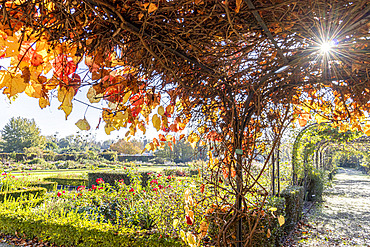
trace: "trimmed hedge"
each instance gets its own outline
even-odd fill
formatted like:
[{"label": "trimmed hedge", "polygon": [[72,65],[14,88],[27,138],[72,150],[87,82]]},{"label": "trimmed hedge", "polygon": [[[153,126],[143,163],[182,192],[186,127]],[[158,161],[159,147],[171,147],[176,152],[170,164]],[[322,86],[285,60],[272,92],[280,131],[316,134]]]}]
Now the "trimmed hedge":
[{"label": "trimmed hedge", "polygon": [[58,178],[50,177],[48,178],[44,178],[44,181],[52,182],[56,182],[58,185],[69,186],[87,186],[88,182],[88,180],[87,179],[79,178]]},{"label": "trimmed hedge", "polygon": [[292,230],[301,218],[303,209],[304,199],[304,190],[303,186],[290,186],[288,187],[282,191],[281,196],[285,198],[286,204],[285,213],[286,211],[286,218],[285,227],[286,231],[288,231]]},{"label": "trimmed hedge", "polygon": [[42,197],[47,191],[47,189],[46,188],[36,187],[32,187],[30,188],[29,188],[21,190],[4,192],[0,192],[0,202],[4,202],[5,198],[10,199],[8,198],[12,198],[16,199],[22,196],[28,198],[30,198],[30,195],[32,195],[32,197]]},{"label": "trimmed hedge", "polygon": [[[111,186],[115,186],[115,181],[123,180],[126,185],[128,185],[131,183],[129,175],[125,173],[119,172],[90,172],[92,173],[88,173],[88,186],[90,187],[94,184],[96,184],[96,179],[101,178],[103,179],[105,183],[109,183]],[[142,187],[146,187],[148,184],[149,177],[148,172],[139,172],[141,175],[141,183]]]},{"label": "trimmed hedge", "polygon": [[67,213],[63,216],[36,215],[30,211],[25,209],[20,209],[15,211],[10,208],[1,207],[0,212],[0,232],[7,234],[13,234],[16,232],[23,236],[23,234],[29,239],[37,238],[40,240],[49,242],[61,246],[97,246],[101,247],[118,246],[126,247],[137,246],[149,246],[158,247],[183,246],[182,242],[169,238],[163,238],[157,234],[150,234],[146,231],[136,231],[132,229],[128,229],[123,227],[112,226],[111,224],[103,223],[99,223],[87,220],[83,215],[72,212]]},{"label": "trimmed hedge", "polygon": [[31,187],[39,187],[47,189],[47,191],[55,191],[57,187],[58,183],[56,182],[49,182],[43,181],[39,181],[37,182],[32,182],[28,185]]}]

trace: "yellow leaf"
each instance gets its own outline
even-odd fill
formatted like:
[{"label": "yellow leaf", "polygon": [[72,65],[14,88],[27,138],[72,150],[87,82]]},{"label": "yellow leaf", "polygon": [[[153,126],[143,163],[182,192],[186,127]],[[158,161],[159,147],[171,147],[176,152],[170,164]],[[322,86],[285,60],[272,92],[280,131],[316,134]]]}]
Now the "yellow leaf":
[{"label": "yellow leaf", "polygon": [[164,107],[163,106],[159,106],[158,109],[158,114],[161,116],[163,116],[165,111],[164,112]]},{"label": "yellow leaf", "polygon": [[197,242],[196,240],[196,236],[189,231],[188,233],[187,231],[187,240],[188,244],[192,247],[196,246]]},{"label": "yellow leaf", "polygon": [[11,76],[9,72],[1,70],[3,71],[0,71],[0,89],[4,88],[2,87],[7,87],[11,81]]},{"label": "yellow leaf", "polygon": [[279,225],[281,226],[285,223],[285,219],[284,216],[280,215],[279,214],[278,219]]},{"label": "yellow leaf", "polygon": [[188,141],[194,150],[194,147],[195,149],[197,143],[200,139],[201,138],[197,135],[199,134],[197,134],[193,132],[193,133],[188,136]]},{"label": "yellow leaf", "polygon": [[115,130],[116,129],[112,126],[108,124],[106,124],[105,127],[105,131],[107,135],[110,135],[111,131]]},{"label": "yellow leaf", "polygon": [[85,119],[81,119],[76,122],[76,126],[81,130],[90,130],[90,126],[87,120],[84,118]]},{"label": "yellow leaf", "polygon": [[315,118],[318,124],[325,122],[327,122],[327,119],[318,114],[317,115],[316,113]]},{"label": "yellow leaf", "polygon": [[367,136],[370,136],[370,124],[366,124],[368,125],[365,125],[364,132]]},{"label": "yellow leaf", "polygon": [[100,102],[101,98],[99,97],[95,97],[97,96],[96,91],[93,87],[94,86],[91,86],[88,91],[87,94],[87,98],[88,98],[90,103],[96,103]]},{"label": "yellow leaf", "polygon": [[25,88],[25,92],[29,97],[40,98],[41,98],[42,89],[42,85],[40,84],[35,83],[31,85],[27,85],[26,90]]},{"label": "yellow leaf", "polygon": [[157,114],[154,114],[152,118],[152,122],[154,127],[157,131],[159,131],[161,126],[161,121]]},{"label": "yellow leaf", "polygon": [[39,105],[41,109],[46,108],[44,107],[50,106],[50,103],[48,98],[41,97],[40,99],[39,97]]},{"label": "yellow leaf", "polygon": [[267,231],[267,236],[266,234],[267,238],[269,238],[271,237],[271,233],[269,228]]},{"label": "yellow leaf", "polygon": [[178,224],[179,224],[179,220],[178,219],[174,219],[173,223],[173,227],[176,228],[177,228]]},{"label": "yellow leaf", "polygon": [[16,38],[12,36],[8,36],[6,43],[6,57],[15,57],[19,54],[19,50],[18,49],[20,44],[18,42],[17,38]]},{"label": "yellow leaf", "polygon": [[130,91],[126,93],[123,98],[121,103],[124,104],[127,102],[132,93],[132,91]]},{"label": "yellow leaf", "polygon": [[187,242],[185,232],[182,230],[180,230],[180,235],[182,239],[185,243]]},{"label": "yellow leaf", "polygon": [[273,212],[277,211],[277,208],[275,207],[271,207],[269,210]]},{"label": "yellow leaf", "polygon": [[12,76],[10,83],[9,83],[7,88],[3,91],[4,94],[8,94],[9,97],[11,97],[19,93],[20,93],[24,92],[28,84],[29,83],[24,83],[24,81],[21,75],[17,75],[13,77]]},{"label": "yellow leaf", "polygon": [[75,92],[73,88],[71,87],[67,89],[66,87],[59,87],[58,92],[58,100],[63,103],[59,106],[58,110],[59,109],[61,109],[65,112],[66,118],[68,117],[72,110],[72,100],[75,94]]}]

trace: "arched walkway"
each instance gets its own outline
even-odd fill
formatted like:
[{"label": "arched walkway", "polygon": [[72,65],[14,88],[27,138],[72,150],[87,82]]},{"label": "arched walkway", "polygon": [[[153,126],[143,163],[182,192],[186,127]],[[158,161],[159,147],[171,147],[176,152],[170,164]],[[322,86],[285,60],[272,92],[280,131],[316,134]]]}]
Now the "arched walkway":
[{"label": "arched walkway", "polygon": [[333,182],[333,185],[326,190],[324,196],[324,202],[311,209],[306,217],[305,223],[298,228],[293,246],[318,246],[322,247],[343,246],[361,246],[370,247],[370,176],[365,175],[360,172],[353,169],[343,168],[339,168]]}]

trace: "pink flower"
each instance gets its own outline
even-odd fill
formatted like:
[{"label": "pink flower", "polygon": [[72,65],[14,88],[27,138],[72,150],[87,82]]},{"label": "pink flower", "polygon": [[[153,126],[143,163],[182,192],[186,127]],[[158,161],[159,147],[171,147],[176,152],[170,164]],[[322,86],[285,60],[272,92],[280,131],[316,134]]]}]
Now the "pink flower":
[{"label": "pink flower", "polygon": [[118,181],[121,183],[123,183],[125,181],[122,179]]},{"label": "pink flower", "polygon": [[161,189],[164,187],[162,185],[158,185],[158,188]]},{"label": "pink flower", "polygon": [[134,192],[134,189],[132,188],[128,191],[130,192]]},{"label": "pink flower", "polygon": [[153,188],[153,191],[158,191],[158,189],[157,188]]},{"label": "pink flower", "polygon": [[97,186],[93,185],[92,184],[92,188],[93,190],[97,189]]},{"label": "pink flower", "polygon": [[64,189],[62,192],[65,193]]},{"label": "pink flower", "polygon": [[60,192],[58,192],[57,195],[59,197],[63,194]]},{"label": "pink flower", "polygon": [[168,176],[167,179],[169,179],[169,180],[173,178],[170,176]]},{"label": "pink flower", "polygon": [[101,178],[97,178],[96,181],[97,185],[98,184],[104,183],[104,180]]},{"label": "pink flower", "polygon": [[127,198],[124,199],[127,200]]}]

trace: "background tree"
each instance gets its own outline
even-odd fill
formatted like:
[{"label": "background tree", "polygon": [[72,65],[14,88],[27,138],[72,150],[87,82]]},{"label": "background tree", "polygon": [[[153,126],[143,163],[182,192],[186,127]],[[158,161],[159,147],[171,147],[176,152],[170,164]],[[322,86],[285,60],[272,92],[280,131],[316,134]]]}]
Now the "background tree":
[{"label": "background tree", "polygon": [[181,140],[171,145],[171,148],[166,142],[166,145],[164,145],[163,149],[157,150],[155,153],[156,156],[178,163],[182,163],[191,161],[197,158],[200,158],[196,155],[196,151],[191,147],[191,145],[183,140]]},{"label": "background tree", "polygon": [[110,145],[110,149],[117,152],[121,154],[140,154],[142,151],[144,147],[143,143],[140,141],[135,139],[133,140],[127,141],[123,139],[121,139],[116,142]]},{"label": "background tree", "polygon": [[2,141],[1,145],[4,152],[23,152],[25,148],[36,147],[43,147],[45,142],[45,138],[40,135],[40,129],[36,125],[35,121],[20,117],[14,118],[13,116],[10,120],[1,131],[3,143]]}]

